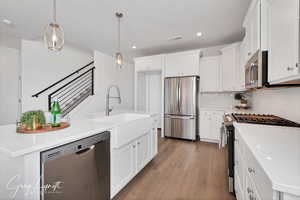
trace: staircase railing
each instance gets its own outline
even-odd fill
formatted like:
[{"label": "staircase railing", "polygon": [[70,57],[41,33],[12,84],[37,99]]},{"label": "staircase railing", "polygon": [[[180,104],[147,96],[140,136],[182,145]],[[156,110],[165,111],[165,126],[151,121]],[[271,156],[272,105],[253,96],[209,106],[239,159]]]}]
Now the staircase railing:
[{"label": "staircase railing", "polygon": [[[53,92],[48,95],[48,108],[50,112],[54,100],[57,99],[60,104],[62,113],[62,118],[69,113],[88,97],[94,94],[94,73],[95,67],[91,67],[91,68],[81,74],[57,89]],[[77,70],[64,78],[60,80],[48,87],[32,96],[33,97],[37,97],[43,93],[47,91],[66,80],[75,74],[92,65],[95,62],[92,62],[87,65]]]},{"label": "staircase railing", "polygon": [[94,61],[91,62],[86,65],[75,71],[69,75],[61,79],[48,87],[33,95],[31,96],[34,97],[38,98],[39,95],[49,90],[55,86],[59,84],[72,76],[79,73],[79,72],[92,65],[93,63],[94,65]]}]

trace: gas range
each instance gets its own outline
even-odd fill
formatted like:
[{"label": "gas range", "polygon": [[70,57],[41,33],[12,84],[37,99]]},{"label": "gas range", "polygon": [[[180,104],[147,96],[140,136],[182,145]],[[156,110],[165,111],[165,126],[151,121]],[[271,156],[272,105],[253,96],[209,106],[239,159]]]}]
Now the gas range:
[{"label": "gas range", "polygon": [[256,124],[269,125],[278,126],[295,127],[299,127],[300,129],[300,124],[274,115],[269,115],[251,114],[246,114],[236,113],[232,113],[231,115],[233,119],[231,119],[239,123],[247,123]]}]

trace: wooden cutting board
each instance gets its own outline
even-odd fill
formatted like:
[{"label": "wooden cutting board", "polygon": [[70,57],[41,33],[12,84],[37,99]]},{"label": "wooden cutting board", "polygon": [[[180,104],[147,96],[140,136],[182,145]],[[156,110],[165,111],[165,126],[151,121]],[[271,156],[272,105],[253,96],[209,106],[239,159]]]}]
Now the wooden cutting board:
[{"label": "wooden cutting board", "polygon": [[30,130],[19,128],[17,129],[17,133],[26,134],[33,134],[47,132],[56,131],[64,129],[70,127],[70,123],[65,122],[61,122],[61,125],[58,127],[53,127],[49,126],[42,128],[34,130]]}]

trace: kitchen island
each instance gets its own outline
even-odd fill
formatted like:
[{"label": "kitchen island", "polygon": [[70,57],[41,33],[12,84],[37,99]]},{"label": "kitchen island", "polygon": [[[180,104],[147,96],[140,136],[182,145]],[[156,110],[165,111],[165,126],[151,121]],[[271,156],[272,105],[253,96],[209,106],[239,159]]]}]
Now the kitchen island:
[{"label": "kitchen island", "polygon": [[[157,132],[158,119],[157,115],[153,114],[124,113],[109,117],[105,117],[96,115],[91,115],[84,117],[77,118],[71,121],[72,126],[63,130],[38,134],[17,134],[15,125],[0,126],[0,162],[1,166],[0,175],[0,199],[20,199],[40,200],[41,176],[40,154],[44,151],[107,131],[111,132],[111,143],[110,147],[111,155],[111,198],[128,183],[157,153]],[[135,149],[136,157],[129,157],[132,159],[127,161],[129,164],[120,159],[127,155],[122,149],[128,148],[130,149],[138,145],[140,147]],[[122,161],[122,168],[132,172],[129,176],[123,177],[119,168]],[[133,161],[137,165],[130,166]],[[120,152],[124,152],[123,156]]]}]

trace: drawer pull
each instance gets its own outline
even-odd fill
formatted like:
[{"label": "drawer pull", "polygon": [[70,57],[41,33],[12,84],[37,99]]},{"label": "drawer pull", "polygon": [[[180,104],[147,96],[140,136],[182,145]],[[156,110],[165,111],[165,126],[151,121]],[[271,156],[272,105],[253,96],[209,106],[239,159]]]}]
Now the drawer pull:
[{"label": "drawer pull", "polygon": [[248,187],[247,188],[247,193],[251,195],[249,196],[253,196],[250,194],[253,194],[253,190]]},{"label": "drawer pull", "polygon": [[248,167],[248,172],[251,173],[255,173],[255,170],[252,168]]}]

